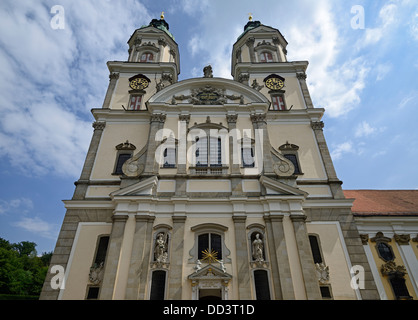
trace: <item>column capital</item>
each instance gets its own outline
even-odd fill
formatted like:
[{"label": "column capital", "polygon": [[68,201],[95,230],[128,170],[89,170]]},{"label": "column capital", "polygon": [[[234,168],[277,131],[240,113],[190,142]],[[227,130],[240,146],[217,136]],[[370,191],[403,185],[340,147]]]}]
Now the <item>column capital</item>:
[{"label": "column capital", "polygon": [[106,122],[102,121],[96,121],[92,124],[92,128],[93,127],[95,131],[98,130],[103,130],[105,128],[106,124]]},{"label": "column capital", "polygon": [[311,122],[311,125],[312,129],[317,130],[323,130],[324,126],[324,122],[322,121],[317,121],[315,122]]}]

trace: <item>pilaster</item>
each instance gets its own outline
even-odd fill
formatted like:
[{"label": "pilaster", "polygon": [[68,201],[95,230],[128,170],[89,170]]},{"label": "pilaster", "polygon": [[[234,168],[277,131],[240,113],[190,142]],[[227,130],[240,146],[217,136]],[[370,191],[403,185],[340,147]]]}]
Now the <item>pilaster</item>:
[{"label": "pilaster", "polygon": [[238,284],[238,299],[243,300],[250,300],[251,298],[250,272],[249,265],[249,259],[247,246],[246,239],[246,215],[234,214],[233,217],[235,233],[236,257],[237,272]]},{"label": "pilaster", "polygon": [[314,263],[311,250],[307,231],[305,221],[307,216],[303,215],[291,215],[290,217],[293,223],[299,257],[302,271],[306,294],[308,300],[322,300]]},{"label": "pilaster", "polygon": [[136,222],[135,231],[133,242],[131,259],[129,269],[126,293],[126,299],[131,300],[141,300],[145,299],[145,290],[149,267],[151,243],[152,237],[152,228],[155,218],[147,215],[135,215]]},{"label": "pilaster", "polygon": [[[279,280],[274,282],[274,287],[276,294],[276,299],[280,298],[284,300],[295,300],[295,295],[294,288],[290,268],[289,258],[287,249],[283,224],[283,215],[270,215],[264,217],[267,227],[267,231],[272,233],[268,234],[269,240],[269,251],[272,263],[272,271],[278,270]],[[276,260],[272,260],[274,256]],[[280,293],[279,290],[279,285],[280,287]]]},{"label": "pilaster", "polygon": [[128,215],[116,215],[112,216],[113,222],[108,248],[108,254],[106,258],[106,261],[102,286],[100,294],[100,300],[112,300],[115,286],[116,277],[119,265],[119,260],[120,254],[124,233],[126,222],[128,218]]},{"label": "pilaster", "polygon": [[183,264],[184,237],[184,235],[186,216],[184,215],[175,215],[172,217],[173,225],[172,244],[170,258],[170,268],[168,284],[168,298],[172,300],[181,300],[182,298]]},{"label": "pilaster", "polygon": [[92,124],[94,131],[92,139],[86,157],[85,161],[80,178],[75,184],[76,186],[73,197],[73,200],[80,200],[84,199],[86,194],[89,181],[92,171],[93,166],[95,161],[98,149],[99,144],[102,136],[103,131],[106,125],[106,122],[101,121],[97,121]]}]

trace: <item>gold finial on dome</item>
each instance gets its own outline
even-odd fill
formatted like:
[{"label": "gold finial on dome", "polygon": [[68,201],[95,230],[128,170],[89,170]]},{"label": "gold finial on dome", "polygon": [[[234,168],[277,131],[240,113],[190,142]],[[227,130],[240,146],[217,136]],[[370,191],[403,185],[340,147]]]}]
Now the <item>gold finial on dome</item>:
[{"label": "gold finial on dome", "polygon": [[249,21],[252,21],[253,18],[252,13],[249,13]]},{"label": "gold finial on dome", "polygon": [[163,20],[164,20],[164,11],[162,12],[161,13],[160,19]]}]

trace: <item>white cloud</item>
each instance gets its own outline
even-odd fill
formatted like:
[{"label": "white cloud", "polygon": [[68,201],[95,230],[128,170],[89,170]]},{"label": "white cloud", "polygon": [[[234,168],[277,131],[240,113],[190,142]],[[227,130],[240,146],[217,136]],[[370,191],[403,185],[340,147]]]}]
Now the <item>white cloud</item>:
[{"label": "white cloud", "polygon": [[29,217],[25,217],[20,220],[12,224],[12,225],[23,229],[29,232],[34,233],[45,238],[52,239],[56,239],[58,232],[58,226],[45,221],[38,217],[31,218]]},{"label": "white cloud", "polygon": [[355,136],[356,138],[367,137],[373,135],[377,133],[381,133],[387,129],[384,127],[377,128],[373,127],[366,121],[362,121],[357,127],[355,131]]},{"label": "white cloud", "polygon": [[361,49],[368,46],[377,44],[383,37],[389,33],[390,29],[394,27],[400,21],[397,19],[398,11],[398,5],[390,1],[381,8],[379,12],[379,25],[374,28],[366,28],[364,35],[356,44],[356,49]]},{"label": "white cloud", "polygon": [[331,156],[333,160],[337,160],[342,158],[344,154],[349,153],[354,153],[355,151],[353,145],[354,144],[350,141],[348,141],[338,145],[332,150],[331,155]]},{"label": "white cloud", "polygon": [[5,214],[12,213],[16,213],[16,212],[25,214],[29,212],[29,210],[33,209],[33,204],[32,200],[28,198],[23,197],[21,198],[12,199],[8,201],[0,199],[0,215]]},{"label": "white cloud", "polygon": [[65,8],[65,26],[63,30],[55,30],[51,28],[50,21],[53,16],[50,11],[52,5],[46,0],[37,2],[17,1],[2,2],[0,13],[0,30],[8,30],[0,34],[0,65],[2,72],[0,79],[0,154],[7,158],[17,171],[30,175],[56,174],[78,178],[92,133],[90,109],[101,107],[108,84],[106,60],[126,60],[128,55],[126,41],[135,29],[151,20],[147,11],[142,4],[134,0],[126,0],[116,3],[112,1],[82,1],[84,2],[64,0],[59,3]]}]

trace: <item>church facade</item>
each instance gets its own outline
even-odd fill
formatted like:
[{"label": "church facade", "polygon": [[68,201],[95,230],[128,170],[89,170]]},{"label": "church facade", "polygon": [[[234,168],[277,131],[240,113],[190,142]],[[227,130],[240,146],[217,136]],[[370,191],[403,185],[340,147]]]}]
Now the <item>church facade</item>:
[{"label": "church facade", "polygon": [[[83,169],[72,199],[64,201],[67,210],[40,299],[128,299],[132,300],[165,299],[189,300],[206,299],[243,300],[266,299],[288,300],[341,299],[380,299],[364,247],[351,210],[353,200],[345,197],[333,165],[323,132],[324,124],[321,120],[325,110],[313,105],[306,82],[308,61],[287,61],[286,41],[278,29],[250,20],[233,46],[231,60],[232,79],[213,77],[211,66],[205,66],[201,77],[178,81],[180,70],[179,50],[167,23],[162,17],[136,30],[130,38],[128,61],[109,61],[109,84],[102,108],[92,109],[94,131]],[[62,267],[64,274],[59,287],[50,285],[55,279],[54,266]]]}]

